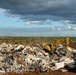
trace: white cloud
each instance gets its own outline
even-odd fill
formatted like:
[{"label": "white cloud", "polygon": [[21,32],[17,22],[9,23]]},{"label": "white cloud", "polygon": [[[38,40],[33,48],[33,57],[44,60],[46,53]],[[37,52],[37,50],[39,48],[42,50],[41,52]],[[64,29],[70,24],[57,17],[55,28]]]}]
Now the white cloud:
[{"label": "white cloud", "polygon": [[76,30],[76,27],[71,28],[74,30]]},{"label": "white cloud", "polygon": [[68,24],[73,22],[74,21],[66,20],[62,20],[59,22],[62,22],[64,24]]},{"label": "white cloud", "polygon": [[37,24],[35,25],[39,24],[42,24],[44,22],[42,21],[26,21],[26,23],[24,24],[28,25]]},{"label": "white cloud", "polygon": [[[39,25],[37,24],[42,25],[52,25],[56,26],[63,25],[67,25],[73,22],[74,21],[66,20],[60,20],[56,21],[48,19],[44,20],[40,21],[42,20],[30,20],[32,21],[29,20],[24,23],[27,25],[33,25],[31,24]],[[53,30],[55,29],[53,28],[52,28]]]},{"label": "white cloud", "polygon": [[0,8],[0,12],[5,12],[7,10]]},{"label": "white cloud", "polygon": [[55,27],[51,27],[52,30],[55,30]]},{"label": "white cloud", "polygon": [[63,22],[67,23],[71,22],[68,20],[63,20]]},{"label": "white cloud", "polygon": [[48,19],[43,22],[45,24],[52,25],[53,20]]},{"label": "white cloud", "polygon": [[44,21],[45,20],[40,21],[42,20],[38,21],[40,20],[33,20],[31,21],[29,20],[24,23],[27,25],[33,25],[31,24],[39,25],[37,24],[42,25],[52,25],[53,20],[47,19]]},{"label": "white cloud", "polygon": [[69,25],[67,29],[71,29],[71,25],[70,27]]},{"label": "white cloud", "polygon": [[62,29],[58,28],[59,31],[62,31],[60,30]]},{"label": "white cloud", "polygon": [[67,26],[69,27],[66,29],[71,30],[76,30],[76,27]]}]

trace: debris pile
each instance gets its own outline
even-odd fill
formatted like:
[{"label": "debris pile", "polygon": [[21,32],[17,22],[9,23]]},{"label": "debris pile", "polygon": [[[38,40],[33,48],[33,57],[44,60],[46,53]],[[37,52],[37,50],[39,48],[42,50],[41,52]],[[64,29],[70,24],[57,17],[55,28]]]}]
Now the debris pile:
[{"label": "debris pile", "polygon": [[44,50],[40,47],[34,46],[27,46],[15,44],[10,44],[2,43],[0,46],[0,71],[1,73],[12,72],[19,72],[32,71],[47,72],[51,70],[53,71],[54,70],[61,70],[63,72],[67,71],[68,69],[76,67],[75,59],[76,51],[76,50],[73,49],[69,47],[68,47],[67,51],[66,49],[63,45],[59,44],[57,45],[54,51],[52,51],[49,53]]}]

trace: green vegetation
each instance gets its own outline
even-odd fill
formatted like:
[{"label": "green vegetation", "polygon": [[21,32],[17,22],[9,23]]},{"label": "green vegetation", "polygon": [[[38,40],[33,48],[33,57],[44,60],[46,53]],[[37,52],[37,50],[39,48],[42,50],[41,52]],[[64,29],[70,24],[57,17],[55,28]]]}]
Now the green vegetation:
[{"label": "green vegetation", "polygon": [[[55,40],[62,38],[66,39],[65,38],[67,37],[0,37],[0,44],[5,42],[6,43],[18,44],[29,45],[33,45],[37,43],[46,43],[44,42],[50,43]],[[76,37],[69,37],[70,39],[70,43],[72,43],[76,42]]]}]

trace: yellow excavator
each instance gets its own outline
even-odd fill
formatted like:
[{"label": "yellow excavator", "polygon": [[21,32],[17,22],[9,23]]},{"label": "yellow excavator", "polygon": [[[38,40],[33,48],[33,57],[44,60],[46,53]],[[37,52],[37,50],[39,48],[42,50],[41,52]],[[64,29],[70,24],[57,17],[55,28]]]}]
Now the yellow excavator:
[{"label": "yellow excavator", "polygon": [[42,48],[48,51],[54,50],[56,45],[59,44],[63,44],[66,48],[66,50],[69,45],[69,38],[67,37],[64,39],[59,39],[55,41],[54,40],[51,44],[43,43],[41,44]]}]

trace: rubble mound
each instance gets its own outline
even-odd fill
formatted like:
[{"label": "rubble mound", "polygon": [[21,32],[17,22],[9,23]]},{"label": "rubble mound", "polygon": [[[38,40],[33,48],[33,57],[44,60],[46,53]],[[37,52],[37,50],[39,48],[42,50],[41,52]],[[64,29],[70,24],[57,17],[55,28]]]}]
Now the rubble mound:
[{"label": "rubble mound", "polygon": [[3,43],[1,44],[0,45],[0,73],[13,72],[20,73],[28,71],[35,71],[44,72],[48,72],[52,70],[52,71],[57,70],[61,70],[63,72],[68,71],[68,70],[76,67],[76,61],[75,57],[76,53],[76,50],[73,49],[69,47],[66,49],[63,45],[59,44],[56,46],[55,50],[51,51],[49,52],[51,53],[45,52],[46,51],[41,48],[43,47],[35,46],[26,46],[18,44],[9,44]]}]

